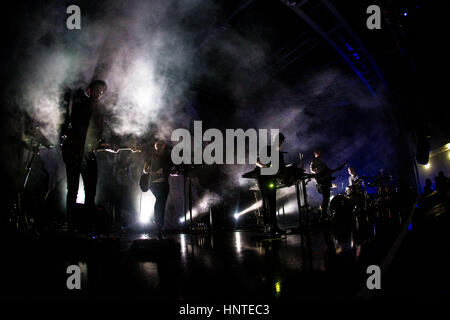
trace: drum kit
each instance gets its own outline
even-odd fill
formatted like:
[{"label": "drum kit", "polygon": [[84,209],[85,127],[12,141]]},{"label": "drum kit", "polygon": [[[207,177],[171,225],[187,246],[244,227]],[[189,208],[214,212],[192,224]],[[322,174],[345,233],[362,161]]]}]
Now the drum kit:
[{"label": "drum kit", "polygon": [[[347,218],[351,218],[355,212],[358,212],[366,208],[367,193],[360,177],[354,184],[347,187],[344,193],[333,196],[330,202],[330,209],[334,216],[336,221],[342,221]],[[338,187],[333,185],[331,189]]]},{"label": "drum kit", "polygon": [[[372,178],[369,176],[363,176],[354,181],[352,185],[347,186],[344,193],[337,194],[333,196],[330,202],[330,211],[334,214],[335,220],[341,220],[349,219],[354,216],[366,212],[370,209],[378,209],[383,207],[384,203],[383,199],[388,198],[392,194],[393,190],[390,182],[382,181],[376,178]],[[377,187],[377,192],[376,197],[371,197],[368,193],[366,187]],[[335,185],[331,188],[338,188]]]}]

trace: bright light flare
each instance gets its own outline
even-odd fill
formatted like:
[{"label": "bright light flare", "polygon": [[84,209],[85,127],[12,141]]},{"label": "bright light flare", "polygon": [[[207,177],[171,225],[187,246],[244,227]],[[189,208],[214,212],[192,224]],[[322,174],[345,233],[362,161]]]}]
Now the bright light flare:
[{"label": "bright light flare", "polygon": [[[193,208],[192,211],[192,218],[194,219],[198,214],[198,210],[195,208]],[[185,222],[185,218],[183,217],[182,216],[179,220],[180,223],[184,223]],[[190,212],[188,212],[190,211],[186,212],[186,216],[189,221],[190,217]]]},{"label": "bright light flare", "polygon": [[77,196],[76,203],[80,204],[84,204],[85,202],[85,195],[83,179],[82,178],[80,174],[79,185]]},{"label": "bright light flare", "polygon": [[140,209],[139,222],[143,224],[147,224],[150,223],[152,216],[153,218],[154,212],[154,207],[156,200],[154,196],[151,192],[147,192],[142,194],[141,203]]},{"label": "bright light flare", "polygon": [[250,212],[259,208],[262,206],[262,199],[251,206],[238,213],[236,213],[234,214],[234,218],[237,220],[240,216],[246,213]]},{"label": "bright light flare", "polygon": [[[214,204],[218,203],[221,199],[217,194],[207,192],[201,199],[192,209],[192,217],[193,219],[199,215],[205,213],[209,212],[209,210]],[[184,217],[180,217],[179,221],[180,223],[184,223],[185,222],[185,218]],[[190,217],[190,211],[186,212],[187,219],[191,218]]]}]

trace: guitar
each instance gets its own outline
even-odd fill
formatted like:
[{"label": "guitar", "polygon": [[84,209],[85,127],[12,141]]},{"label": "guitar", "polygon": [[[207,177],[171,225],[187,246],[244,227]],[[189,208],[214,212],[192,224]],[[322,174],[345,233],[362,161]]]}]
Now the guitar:
[{"label": "guitar", "polygon": [[166,181],[166,178],[163,173],[163,168],[160,168],[158,171],[154,172],[143,173],[141,176],[139,183],[142,192],[146,192],[149,190],[152,183],[161,183]]},{"label": "guitar", "polygon": [[104,152],[113,153],[117,154],[118,153],[122,151],[131,151],[131,153],[141,152],[141,150],[137,149],[137,150],[132,148],[126,147],[122,148],[118,148],[114,149],[110,148],[106,148],[98,149],[94,150],[94,153]]},{"label": "guitar", "polygon": [[114,146],[109,144],[102,141],[99,141],[98,147],[92,152],[96,153],[103,152],[112,153],[116,154],[122,151],[130,151],[131,153],[142,152],[142,151],[135,146],[123,147]]},{"label": "guitar", "polygon": [[335,172],[342,170],[342,169],[348,162],[346,161],[343,163],[338,167],[334,169],[328,170],[329,171],[318,173],[311,176],[315,178],[315,179],[317,183],[316,185],[318,193],[322,193],[322,188],[327,186],[331,186],[332,181],[336,179],[337,178],[331,175]]}]

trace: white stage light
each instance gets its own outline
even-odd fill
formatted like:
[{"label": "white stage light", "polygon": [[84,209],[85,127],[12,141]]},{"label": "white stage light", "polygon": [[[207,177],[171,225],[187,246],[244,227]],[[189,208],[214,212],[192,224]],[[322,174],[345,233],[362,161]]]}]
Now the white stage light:
[{"label": "white stage light", "polygon": [[80,204],[84,204],[85,202],[85,195],[83,179],[82,178],[80,174],[79,185],[77,196],[76,203]]},{"label": "white stage light", "polygon": [[235,213],[234,216],[235,220],[236,219],[240,218],[238,217],[248,212],[254,211],[262,206],[262,199],[251,206],[245,209],[238,213]]},{"label": "white stage light", "polygon": [[142,194],[141,203],[140,209],[139,222],[143,224],[148,224],[151,220],[154,214],[154,207],[156,200],[154,196],[151,192],[147,192]]}]

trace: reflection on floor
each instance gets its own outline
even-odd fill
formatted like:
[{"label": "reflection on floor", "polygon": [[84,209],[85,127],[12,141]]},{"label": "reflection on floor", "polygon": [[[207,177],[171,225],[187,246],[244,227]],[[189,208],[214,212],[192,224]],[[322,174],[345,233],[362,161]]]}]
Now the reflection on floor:
[{"label": "reflection on floor", "polygon": [[[181,301],[189,299],[215,300],[232,299],[292,299],[357,298],[361,288],[365,287],[368,276],[366,270],[369,265],[381,265],[384,258],[404,226],[406,217],[389,213],[389,215],[361,215],[349,224],[337,225],[333,223],[313,224],[307,232],[289,234],[282,240],[255,240],[256,231],[247,230],[222,231],[203,235],[169,234],[166,243],[175,245],[161,245],[159,250],[147,253],[133,249],[133,240],[150,239],[148,234],[123,234],[109,237],[73,235],[66,232],[50,232],[40,237],[30,236],[11,237],[3,242],[2,263],[0,269],[5,280],[0,289],[0,296],[27,297],[87,298],[96,297],[167,299]],[[79,265],[82,274],[81,290],[68,290],[66,286],[67,275],[66,270],[69,265]]]}]

